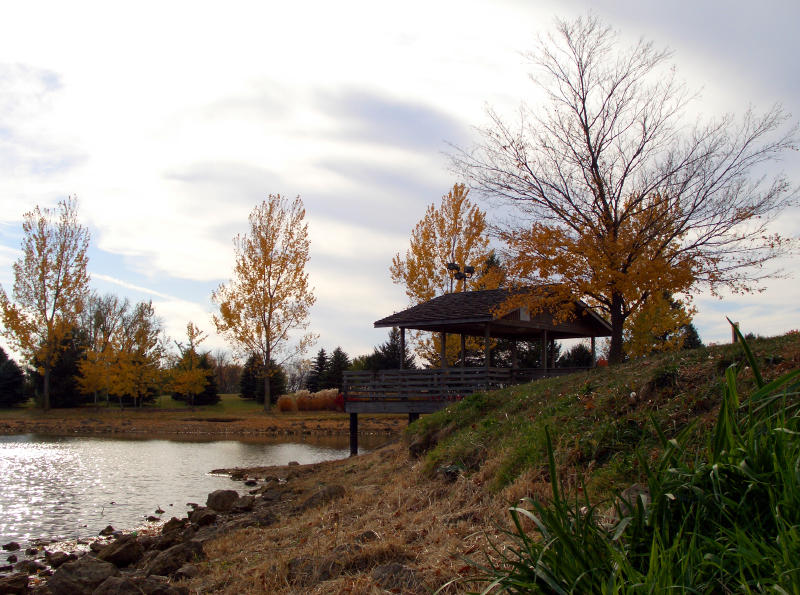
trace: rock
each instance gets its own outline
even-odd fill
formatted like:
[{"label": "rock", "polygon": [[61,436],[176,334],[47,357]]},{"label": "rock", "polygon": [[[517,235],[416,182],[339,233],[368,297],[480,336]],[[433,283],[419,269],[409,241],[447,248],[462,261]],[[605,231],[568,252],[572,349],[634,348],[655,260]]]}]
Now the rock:
[{"label": "rock", "polygon": [[109,525],[102,529],[99,533],[100,536],[107,536],[112,535],[115,531],[114,527],[110,525]]},{"label": "rock", "polygon": [[217,490],[209,494],[208,494],[206,506],[218,512],[226,512],[230,511],[234,504],[239,498],[239,494],[234,490]]},{"label": "rock", "polygon": [[12,564],[17,562],[19,560],[18,559],[17,555],[13,554],[12,554],[7,557],[7,561]]},{"label": "rock", "polygon": [[356,537],[354,541],[361,543],[366,543],[380,539],[379,535],[375,531],[371,530],[367,530]]},{"label": "rock", "polygon": [[47,562],[51,567],[55,569],[59,567],[65,563],[77,559],[77,556],[73,553],[68,554],[62,551],[58,551],[54,552],[45,551],[45,558]]},{"label": "rock", "polygon": [[138,541],[136,536],[132,535],[125,535],[117,540],[109,544],[98,553],[97,558],[111,563],[118,567],[124,567],[137,563],[144,553],[144,549]]},{"label": "rock", "polygon": [[168,576],[176,571],[186,563],[206,558],[202,545],[199,541],[189,540],[189,541],[175,545],[161,552],[151,561],[147,565],[145,569],[148,575],[157,575]]},{"label": "rock", "polygon": [[241,497],[236,500],[231,509],[232,512],[237,513],[246,512],[252,510],[254,506],[255,501],[255,497],[251,495],[247,495]]},{"label": "rock", "polygon": [[185,564],[176,571],[174,575],[176,579],[190,579],[195,577],[199,575],[199,570],[196,565],[190,564]]},{"label": "rock", "polygon": [[262,499],[268,502],[277,502],[282,498],[283,494],[283,490],[273,489],[267,489],[261,494]]},{"label": "rock", "polygon": [[0,565],[0,572],[13,572],[14,568],[12,564],[8,564],[4,565]]},{"label": "rock", "polygon": [[649,488],[636,483],[623,491],[617,501],[619,510],[623,517],[631,515],[639,507],[637,506],[640,499],[645,509],[649,506],[650,500],[650,495]]},{"label": "rock", "polygon": [[92,552],[97,553],[99,553],[102,549],[108,545],[108,542],[96,541],[94,541],[90,543],[89,548]]},{"label": "rock", "polygon": [[184,588],[174,587],[162,578],[155,576],[146,577],[136,576],[128,576],[126,577],[110,577],[103,582],[98,588],[93,591],[92,595],[179,595],[188,594],[188,589]]},{"label": "rock", "polygon": [[397,562],[388,563],[374,568],[371,576],[376,583],[383,588],[390,591],[406,593],[418,590],[421,584],[416,572],[412,569],[404,565]]},{"label": "rock", "polygon": [[46,569],[46,566],[42,563],[36,560],[23,559],[25,560],[17,562],[14,566],[15,571],[20,572],[24,572],[28,574],[35,574],[42,570]]},{"label": "rock", "polygon": [[257,481],[252,479],[249,479],[244,482],[244,486],[245,485],[250,487],[255,486],[259,483]]},{"label": "rock", "polygon": [[118,575],[119,571],[114,565],[87,555],[71,562],[66,563],[59,567],[47,581],[47,586],[53,595],[74,595],[82,593],[90,593],[109,577]]},{"label": "rock", "polygon": [[0,576],[0,593],[12,595],[25,594],[29,592],[28,587],[28,575],[24,573],[17,573],[6,576]]},{"label": "rock", "polygon": [[202,527],[214,523],[217,518],[217,513],[212,509],[204,507],[201,507],[192,512],[189,518],[192,524]]},{"label": "rock", "polygon": [[34,547],[33,547],[26,548],[25,553],[28,556],[36,556],[39,552],[38,548]]},{"label": "rock", "polygon": [[151,515],[146,517],[146,521],[149,522],[156,522],[160,520],[158,517]]},{"label": "rock", "polygon": [[290,584],[301,586],[309,586],[313,583],[315,572],[315,563],[312,558],[303,556],[290,559],[287,565],[287,579]]},{"label": "rock", "polygon": [[333,484],[322,488],[310,496],[300,505],[298,510],[301,512],[321,505],[343,496],[346,490],[341,485]]},{"label": "rock", "polygon": [[299,466],[299,462],[295,461],[291,461],[286,465],[289,466]]},{"label": "rock", "polygon": [[20,549],[20,544],[17,542],[12,541],[2,545],[2,549],[8,551],[16,551]]},{"label": "rock", "polygon": [[175,517],[173,517],[164,524],[161,530],[161,533],[164,534],[184,528],[187,521],[179,519]]},{"label": "rock", "polygon": [[455,482],[458,477],[463,469],[458,465],[442,465],[436,469],[436,475],[442,478],[449,483]]}]

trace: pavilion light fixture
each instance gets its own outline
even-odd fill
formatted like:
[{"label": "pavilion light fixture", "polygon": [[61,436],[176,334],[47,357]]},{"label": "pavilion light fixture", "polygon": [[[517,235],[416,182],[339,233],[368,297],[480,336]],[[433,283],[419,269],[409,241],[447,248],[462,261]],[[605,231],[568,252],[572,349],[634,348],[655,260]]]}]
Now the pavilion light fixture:
[{"label": "pavilion light fixture", "polygon": [[[464,281],[462,291],[466,291],[466,280],[472,277],[475,271],[474,267],[469,265],[463,266],[463,272],[459,265],[453,262],[451,262],[446,265],[447,270],[451,272],[453,277],[457,281]],[[452,291],[452,281],[451,283],[451,293]]]}]

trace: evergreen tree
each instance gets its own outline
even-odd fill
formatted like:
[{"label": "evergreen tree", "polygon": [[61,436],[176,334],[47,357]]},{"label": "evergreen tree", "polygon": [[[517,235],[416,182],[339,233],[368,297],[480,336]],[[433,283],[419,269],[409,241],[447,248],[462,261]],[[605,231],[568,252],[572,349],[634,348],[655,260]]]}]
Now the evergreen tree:
[{"label": "evergreen tree", "polygon": [[[251,355],[248,359],[242,371],[240,386],[240,395],[242,399],[254,400],[259,403],[264,403],[264,370],[259,357],[255,355]],[[287,383],[286,375],[282,367],[270,360],[271,372],[269,376],[270,398],[270,404],[274,405],[277,401],[278,397],[286,393]]]},{"label": "evergreen tree", "polygon": [[[206,371],[205,383],[202,391],[194,395],[193,402],[189,404],[194,406],[209,405],[214,405],[220,401],[215,375],[213,373],[213,367],[208,353],[203,353],[199,358],[197,364],[197,368]],[[188,395],[181,394],[176,392],[172,394],[173,398],[180,401],[185,401],[190,400]],[[190,355],[184,353],[184,359]]]},{"label": "evergreen tree", "polygon": [[684,341],[682,347],[684,349],[694,349],[704,347],[696,328],[692,322],[683,326]]},{"label": "evergreen tree", "polygon": [[307,388],[311,393],[316,392],[325,388],[327,381],[326,376],[328,365],[328,359],[325,350],[321,348],[312,364],[312,367],[307,380]]},{"label": "evergreen tree", "polygon": [[22,371],[15,361],[9,358],[4,350],[0,346],[0,407],[5,408],[24,403],[29,398],[25,395],[24,388],[24,375]]},{"label": "evergreen tree", "polygon": [[[82,332],[78,328],[74,328],[60,340],[59,347],[50,369],[49,387],[50,393],[50,406],[54,408],[63,408],[76,407],[88,401],[88,397],[82,394],[78,381],[80,370],[79,365],[84,356],[88,345]],[[42,369],[41,362],[35,358],[33,362],[33,382],[37,398],[43,398],[44,384],[44,376],[38,371]]]},{"label": "evergreen tree", "polygon": [[343,377],[344,371],[348,369],[351,363],[349,357],[340,347],[336,347],[331,356],[327,364],[325,377],[325,388],[336,388],[341,392],[343,389]]},{"label": "evergreen tree", "polygon": [[376,370],[385,369],[400,369],[403,362],[402,368],[409,369],[415,369],[416,367],[413,356],[409,352],[407,346],[404,352],[401,348],[400,331],[396,326],[390,330],[388,339],[385,343],[375,348],[373,353],[365,358],[357,358],[357,365],[364,365],[366,369]]},{"label": "evergreen tree", "polygon": [[592,354],[591,349],[582,343],[576,344],[562,356],[557,360],[558,367],[591,367],[592,363]]}]

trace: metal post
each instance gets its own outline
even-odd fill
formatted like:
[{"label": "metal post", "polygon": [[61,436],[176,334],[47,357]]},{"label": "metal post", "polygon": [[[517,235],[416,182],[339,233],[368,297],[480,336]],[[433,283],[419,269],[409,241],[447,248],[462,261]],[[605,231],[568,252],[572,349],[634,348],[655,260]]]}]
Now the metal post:
[{"label": "metal post", "polygon": [[440,332],[440,366],[442,370],[447,368],[446,341],[447,336],[445,332]]},{"label": "metal post", "polygon": [[593,335],[591,338],[591,352],[592,362],[591,367],[594,368],[596,367],[596,339]]},{"label": "metal post", "polygon": [[350,435],[350,457],[358,455],[358,413],[350,413],[350,425],[349,429]]},{"label": "metal post", "polygon": [[463,333],[460,336],[460,348],[461,368],[466,367],[466,339]]}]

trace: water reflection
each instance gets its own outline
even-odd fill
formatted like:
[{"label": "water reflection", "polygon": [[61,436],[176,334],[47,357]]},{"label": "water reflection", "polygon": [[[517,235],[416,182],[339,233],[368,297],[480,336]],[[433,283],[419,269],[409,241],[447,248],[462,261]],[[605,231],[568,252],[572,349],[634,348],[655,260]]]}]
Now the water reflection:
[{"label": "water reflection", "polygon": [[209,475],[208,471],[219,468],[284,465],[292,461],[308,463],[347,457],[349,453],[347,437],[331,436],[304,442],[291,443],[272,441],[229,441],[179,442],[161,439],[129,440],[100,438],[48,437],[30,434],[0,437],[0,544],[13,540],[25,546],[37,539],[74,539],[94,536],[108,524],[121,528],[131,528],[142,524],[145,517],[161,507],[166,518],[185,515],[187,502],[204,503],[207,493],[216,489],[235,487],[241,490],[241,484],[233,484],[229,478]]}]

